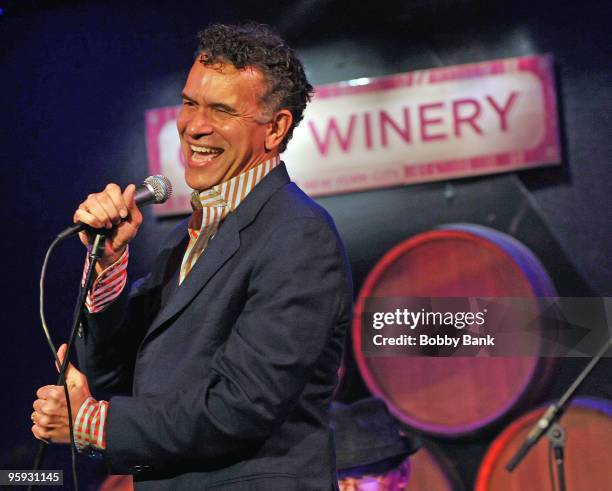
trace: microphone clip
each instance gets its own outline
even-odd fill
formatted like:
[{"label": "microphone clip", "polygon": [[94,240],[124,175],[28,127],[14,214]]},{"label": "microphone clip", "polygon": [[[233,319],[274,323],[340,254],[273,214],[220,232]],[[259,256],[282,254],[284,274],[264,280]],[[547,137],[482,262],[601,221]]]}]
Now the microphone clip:
[{"label": "microphone clip", "polygon": [[93,240],[88,248],[88,254],[90,262],[95,262],[99,260],[103,255],[105,250],[106,238],[112,230],[110,229],[88,229],[88,235],[93,236]]}]

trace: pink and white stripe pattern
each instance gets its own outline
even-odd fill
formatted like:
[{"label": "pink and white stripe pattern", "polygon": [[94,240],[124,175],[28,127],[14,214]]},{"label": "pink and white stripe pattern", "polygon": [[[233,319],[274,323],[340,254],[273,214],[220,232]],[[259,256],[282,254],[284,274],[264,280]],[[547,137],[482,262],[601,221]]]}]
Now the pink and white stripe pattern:
[{"label": "pink and white stripe pattern", "polygon": [[189,242],[182,262],[179,279],[179,285],[183,282],[193,267],[195,263],[204,251],[210,240],[217,232],[221,223],[229,213],[235,210],[253,188],[274,168],[280,163],[280,158],[276,156],[237,176],[201,192],[194,191],[192,198],[192,204],[194,211],[188,226]]},{"label": "pink and white stripe pattern", "polygon": [[[128,248],[127,247],[122,256],[113,264],[107,268],[95,279],[91,289],[86,298],[86,307],[90,313],[96,313],[101,311],[108,305],[117,298],[124,288],[127,281],[127,267],[129,256]],[[82,282],[84,285],[86,272],[89,264],[89,258],[87,256],[83,273]]]},{"label": "pink and white stripe pattern", "polygon": [[106,450],[106,434],[105,427],[108,410],[109,405],[107,401],[96,401],[93,397],[89,397],[82,405],[75,420],[74,431],[75,446],[81,451],[91,447],[97,450]]}]

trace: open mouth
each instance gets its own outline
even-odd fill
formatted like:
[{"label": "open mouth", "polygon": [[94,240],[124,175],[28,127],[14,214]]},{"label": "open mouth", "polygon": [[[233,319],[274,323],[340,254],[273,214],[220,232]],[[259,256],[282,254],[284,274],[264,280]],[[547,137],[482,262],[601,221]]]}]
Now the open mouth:
[{"label": "open mouth", "polygon": [[203,146],[199,146],[189,145],[192,152],[191,158],[193,162],[200,163],[206,163],[211,161],[222,153],[223,153],[223,149],[212,147]]}]

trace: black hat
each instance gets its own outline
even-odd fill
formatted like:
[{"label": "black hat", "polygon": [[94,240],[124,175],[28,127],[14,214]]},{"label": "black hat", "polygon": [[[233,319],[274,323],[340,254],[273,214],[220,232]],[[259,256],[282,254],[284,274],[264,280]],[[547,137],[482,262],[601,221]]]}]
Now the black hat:
[{"label": "black hat", "polygon": [[387,406],[380,398],[367,398],[348,405],[336,403],[332,404],[331,421],[335,434],[337,468],[340,476],[350,474],[350,470],[356,468],[371,467],[382,468],[388,463],[387,470],[395,467],[401,463],[407,456],[417,451],[422,444],[417,438],[401,434],[398,425],[389,412]]}]

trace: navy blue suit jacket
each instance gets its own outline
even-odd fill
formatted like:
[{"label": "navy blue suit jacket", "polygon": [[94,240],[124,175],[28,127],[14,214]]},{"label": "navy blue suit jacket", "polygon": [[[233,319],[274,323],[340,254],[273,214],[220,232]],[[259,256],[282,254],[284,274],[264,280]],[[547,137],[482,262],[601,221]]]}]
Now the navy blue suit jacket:
[{"label": "navy blue suit jacket", "polygon": [[336,490],[333,439],[328,423],[328,408],[337,377],[345,332],[351,316],[352,286],[345,251],[329,215],[290,181],[283,163],[264,178],[224,222],[184,282],[178,287],[178,272],[187,241],[185,222],[168,239],[150,274],[101,313],[87,316],[83,337],[77,340],[80,367],[87,374],[92,390],[117,391],[132,395],[111,397],[108,419],[106,459],[111,473],[134,474],[136,489],[287,490]]}]

